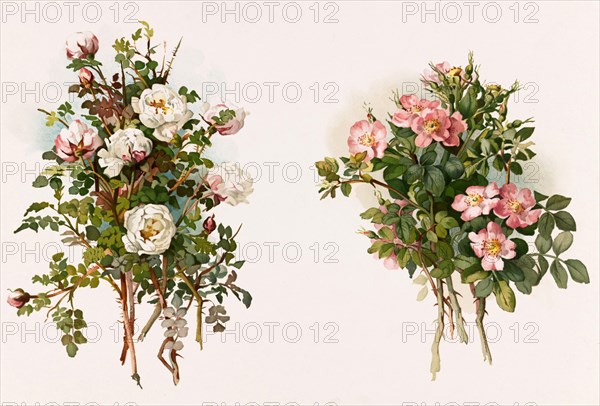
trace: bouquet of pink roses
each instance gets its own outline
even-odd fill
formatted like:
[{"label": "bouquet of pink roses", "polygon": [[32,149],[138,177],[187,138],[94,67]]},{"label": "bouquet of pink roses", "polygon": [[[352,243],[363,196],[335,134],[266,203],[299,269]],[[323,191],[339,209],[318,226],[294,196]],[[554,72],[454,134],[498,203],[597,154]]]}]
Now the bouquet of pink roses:
[{"label": "bouquet of pink roses", "polygon": [[[471,54],[465,68],[451,66],[446,62],[431,66],[421,79],[432,98],[421,99],[415,95],[393,95],[397,110],[385,119],[391,131],[391,138],[383,121],[378,120],[369,108],[366,120],[357,121],[351,128],[348,142],[350,157],[327,158],[315,164],[323,180],[320,191],[323,197],[336,197],[338,190],[348,197],[354,184],[368,184],[377,190],[378,205],[365,211],[361,217],[372,222],[374,229],[361,232],[372,241],[368,252],[382,259],[387,269],[405,269],[411,278],[419,271],[413,282],[423,286],[417,298],[422,301],[431,290],[437,307],[437,325],[432,351],[431,373],[434,380],[440,369],[439,347],[447,323],[452,336],[456,331],[461,342],[468,342],[460,300],[472,300],[457,294],[455,283],[468,284],[476,305],[476,322],[485,360],[491,363],[492,359],[485,333],[484,322],[488,297],[494,296],[499,308],[512,313],[517,305],[513,286],[523,294],[530,294],[549,270],[559,288],[566,288],[569,274],[574,282],[590,283],[586,266],[578,259],[564,259],[563,254],[572,245],[576,222],[565,209],[572,199],[559,195],[547,196],[511,182],[511,175],[523,174],[522,163],[536,155],[531,149],[532,119],[508,121],[507,117],[509,97],[518,90],[518,82],[507,88],[482,82]],[[504,174],[504,185],[489,181],[491,167]],[[532,240],[535,249],[531,250],[527,240]],[[384,197],[380,190],[386,190],[390,198]]]},{"label": "bouquet of pink roses", "polygon": [[[102,63],[95,58],[100,43],[91,32],[76,33],[67,40],[68,68],[78,73],[80,83],[69,88],[82,100],[79,119],[70,103],[64,103],[55,111],[39,110],[47,115],[47,126],[61,126],[52,149],[43,154],[44,159],[54,161],[32,184],[37,188],[50,187],[54,201],[33,203],[27,210],[22,225],[15,231],[49,229],[61,233],[63,244],[84,248],[82,262],[74,262],[63,253],[54,254],[48,273],[33,276],[33,282],[45,286],[40,293],[31,294],[22,289],[13,290],[7,301],[22,315],[44,310],[63,333],[61,341],[70,357],[74,357],[86,338],[82,331],[87,326],[82,310],[75,305],[75,294],[85,288],[95,289],[104,281],[117,294],[125,335],[119,360],[124,364],[128,355],[133,378],[139,385],[135,345],[145,337],[157,319],[161,318],[164,337],[158,357],[171,374],[176,385],[179,380],[178,358],[188,331],[186,316],[195,303],[196,339],[202,349],[202,323],[212,324],[214,332],[222,332],[229,317],[223,305],[224,296],[231,294],[249,308],[252,298],[248,292],[236,285],[237,271],[244,263],[234,259],[236,230],[217,222],[210,210],[223,202],[235,206],[243,202],[252,191],[252,181],[236,166],[229,164],[216,165],[204,156],[214,134],[225,136],[237,133],[244,125],[245,111],[223,105],[204,105],[198,115],[193,113],[189,105],[200,100],[197,92],[181,86],[177,92],[168,84],[179,43],[170,56],[151,42],[154,32],[146,22],[129,38],[117,39],[113,46],[120,69],[113,75],[104,74]],[[135,340],[136,306],[145,300],[152,305],[153,313]]]}]

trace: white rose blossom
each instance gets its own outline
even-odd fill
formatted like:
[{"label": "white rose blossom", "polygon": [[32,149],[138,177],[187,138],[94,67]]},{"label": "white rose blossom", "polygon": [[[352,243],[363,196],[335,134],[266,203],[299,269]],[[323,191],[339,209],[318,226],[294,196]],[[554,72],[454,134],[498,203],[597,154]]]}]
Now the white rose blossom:
[{"label": "white rose blossom", "polygon": [[154,84],[151,89],[145,89],[140,96],[140,98],[132,98],[131,102],[135,113],[139,114],[139,119],[146,127],[154,129],[154,136],[161,141],[170,142],[178,131],[182,128],[185,123],[190,120],[193,114],[187,107],[187,101],[185,97],[176,93],[173,89],[161,84]]},{"label": "white rose blossom", "polygon": [[111,137],[106,139],[106,149],[98,150],[99,164],[104,169],[104,173],[110,177],[114,177],[119,175],[125,165],[134,162],[140,162],[146,158],[150,153],[153,146],[152,141],[145,136],[141,130],[132,128],[122,130],[118,130]]},{"label": "white rose blossom", "polygon": [[126,212],[124,225],[128,233],[121,238],[127,251],[133,253],[153,255],[165,252],[169,247],[176,230],[173,218],[168,208],[164,205],[150,204],[146,204],[134,208]]},{"label": "white rose blossom", "polygon": [[253,191],[253,181],[251,177],[240,168],[238,164],[230,163],[223,163],[216,166],[209,171],[207,176],[206,181],[217,199],[234,206],[240,203],[248,203],[247,198]]}]

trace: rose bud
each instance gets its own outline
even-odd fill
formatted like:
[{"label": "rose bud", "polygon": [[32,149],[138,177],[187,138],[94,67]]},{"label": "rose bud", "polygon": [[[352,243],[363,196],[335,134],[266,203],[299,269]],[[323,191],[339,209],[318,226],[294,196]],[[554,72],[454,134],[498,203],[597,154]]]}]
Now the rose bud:
[{"label": "rose bud", "polygon": [[66,50],[67,58],[72,59],[82,59],[87,58],[88,55],[93,55],[99,50],[99,45],[97,37],[90,31],[84,32],[77,32],[69,36],[66,42]]},{"label": "rose bud", "polygon": [[[247,113],[243,108],[233,108],[223,103],[212,106],[208,103],[204,103],[202,107],[202,115],[207,123],[213,126],[220,134],[224,136],[236,134],[243,127]],[[234,115],[230,114],[226,121],[222,122],[219,120],[215,120],[214,117],[220,118],[221,117],[220,113],[226,111],[230,111],[236,114]]]},{"label": "rose bud", "polygon": [[19,308],[23,307],[30,299],[31,298],[29,294],[22,289],[16,289],[9,294],[7,301],[8,304],[14,307]]},{"label": "rose bud", "polygon": [[84,87],[89,87],[92,82],[94,81],[94,77],[91,71],[84,67],[82,68],[81,68],[79,72],[79,76],[80,84]]},{"label": "rose bud", "polygon": [[204,230],[208,233],[206,234],[211,234],[216,228],[217,227],[216,223],[214,219],[214,215],[210,217],[209,217],[204,221],[203,226]]}]

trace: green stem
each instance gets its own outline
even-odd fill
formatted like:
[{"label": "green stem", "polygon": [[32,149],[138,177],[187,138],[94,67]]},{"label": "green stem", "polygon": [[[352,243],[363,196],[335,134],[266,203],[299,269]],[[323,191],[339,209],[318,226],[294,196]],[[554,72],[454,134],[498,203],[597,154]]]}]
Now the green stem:
[{"label": "green stem", "polygon": [[460,306],[456,292],[453,286],[452,276],[446,278],[446,283],[448,290],[453,311],[454,311],[458,334],[460,341],[466,344],[468,343],[468,335],[465,330],[464,325],[465,323],[462,314],[462,310]]},{"label": "green stem", "polygon": [[434,341],[431,349],[432,353],[432,357],[430,371],[432,374],[432,380],[436,380],[436,375],[441,369],[441,362],[439,350],[440,343],[443,336],[444,322],[444,311],[443,288],[443,283],[439,278],[437,281],[437,299],[438,313],[436,331]]}]

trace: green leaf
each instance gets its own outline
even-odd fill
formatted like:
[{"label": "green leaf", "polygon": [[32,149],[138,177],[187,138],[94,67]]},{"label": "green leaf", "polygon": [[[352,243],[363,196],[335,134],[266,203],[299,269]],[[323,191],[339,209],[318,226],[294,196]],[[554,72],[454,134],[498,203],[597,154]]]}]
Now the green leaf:
[{"label": "green leaf", "polygon": [[67,353],[69,357],[75,357],[78,350],[78,348],[76,344],[72,342],[71,342],[67,344],[66,349]]},{"label": "green leaf", "polygon": [[470,118],[475,112],[477,108],[477,104],[476,95],[474,91],[468,91],[462,98],[459,102],[459,111],[464,118]]},{"label": "green leaf", "polygon": [[516,305],[516,298],[514,292],[511,288],[508,282],[501,280],[494,284],[494,292],[498,306],[502,309],[508,312],[514,312]]},{"label": "green leaf", "polygon": [[445,186],[445,181],[444,176],[442,171],[436,167],[429,167],[425,169],[425,173],[423,181],[425,189],[437,196],[439,196],[443,193]]},{"label": "green leaf", "polygon": [[571,201],[571,199],[561,195],[552,195],[548,200],[546,204],[546,209],[549,210],[555,211],[556,210],[561,210],[567,207]]},{"label": "green leaf", "polygon": [[420,157],[420,164],[424,166],[432,165],[435,163],[437,155],[434,151],[429,151],[425,153]]},{"label": "green leaf", "polygon": [[589,275],[586,267],[581,261],[574,259],[569,259],[565,261],[565,262],[569,271],[572,280],[579,283],[590,283]]},{"label": "green leaf", "polygon": [[361,218],[364,219],[370,219],[381,212],[378,208],[372,207],[374,208],[370,208],[364,212],[360,214]]},{"label": "green leaf", "polygon": [[411,165],[407,170],[404,175],[404,180],[409,184],[416,182],[422,179],[424,175],[425,171],[425,168],[419,165]]},{"label": "green leaf", "polygon": [[472,283],[486,278],[490,276],[490,272],[481,270],[476,267],[464,270],[461,274],[461,281],[464,283]]},{"label": "green leaf", "polygon": [[490,295],[493,289],[494,285],[492,278],[488,278],[480,281],[475,287],[475,296],[479,298],[484,298]]},{"label": "green leaf", "polygon": [[446,278],[452,275],[452,274],[454,270],[454,265],[451,259],[446,259],[442,261],[441,261],[439,265],[431,271],[431,276],[440,279]]},{"label": "green leaf", "polygon": [[526,254],[528,251],[529,246],[528,245],[523,239],[517,238],[513,238],[512,241],[516,244],[516,248],[515,250],[517,254],[519,257]]},{"label": "green leaf", "polygon": [[557,256],[569,249],[573,242],[573,237],[572,233],[568,231],[564,231],[557,235],[553,243],[552,248],[554,252]]},{"label": "green leaf", "polygon": [[463,164],[461,160],[457,157],[451,156],[445,164],[444,169],[450,178],[456,179],[463,175],[465,169]]},{"label": "green leaf", "polygon": [[35,188],[41,188],[47,186],[48,184],[49,183],[47,178],[41,175],[39,175],[34,181],[31,185]]},{"label": "green leaf", "polygon": [[567,272],[564,268],[560,263],[558,259],[555,259],[552,263],[550,267],[550,271],[558,287],[563,289],[567,288],[567,284],[568,280]]},{"label": "green leaf", "polygon": [[555,213],[554,214],[554,218],[557,226],[560,230],[567,231],[576,231],[576,223],[574,219],[571,214],[565,211],[560,211]]},{"label": "green leaf", "polygon": [[540,234],[536,237],[535,244],[535,245],[539,253],[544,254],[548,252],[552,246],[552,239],[550,238],[546,238]]},{"label": "green leaf", "polygon": [[90,226],[86,226],[86,234],[88,239],[94,241],[95,241],[99,238],[101,234],[99,230],[95,226],[89,225]]},{"label": "green leaf", "polygon": [[516,137],[514,138],[518,138],[521,141],[523,141],[529,138],[533,133],[535,128],[533,127],[526,127],[521,129],[516,133]]},{"label": "green leaf", "polygon": [[352,189],[352,185],[349,183],[343,183],[341,186],[341,190],[343,195],[347,197],[350,195]]},{"label": "green leaf", "polygon": [[538,227],[540,234],[546,238],[550,238],[555,224],[552,214],[548,213],[544,213],[539,219],[539,223]]},{"label": "green leaf", "polygon": [[511,261],[505,261],[504,268],[502,275],[506,276],[510,280],[516,282],[521,282],[526,279],[524,273],[517,265],[517,264]]}]

